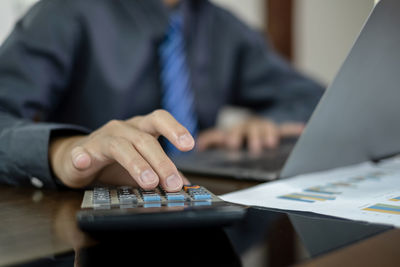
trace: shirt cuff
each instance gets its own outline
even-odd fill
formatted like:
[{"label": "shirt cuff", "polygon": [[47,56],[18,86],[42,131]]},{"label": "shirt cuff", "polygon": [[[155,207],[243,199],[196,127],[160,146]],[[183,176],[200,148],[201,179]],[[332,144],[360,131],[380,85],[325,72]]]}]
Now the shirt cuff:
[{"label": "shirt cuff", "polygon": [[11,154],[10,156],[17,168],[26,179],[25,179],[19,183],[25,184],[29,183],[38,188],[61,188],[62,182],[56,182],[57,180],[52,173],[50,166],[48,154],[50,137],[53,132],[57,132],[57,134],[64,132],[70,135],[79,134],[87,134],[90,130],[79,126],[60,124],[29,124],[15,130],[10,141]]}]

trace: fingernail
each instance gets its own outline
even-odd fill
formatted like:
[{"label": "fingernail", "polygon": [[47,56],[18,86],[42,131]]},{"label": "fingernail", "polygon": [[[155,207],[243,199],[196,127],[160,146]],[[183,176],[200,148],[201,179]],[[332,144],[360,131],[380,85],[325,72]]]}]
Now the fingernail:
[{"label": "fingernail", "polygon": [[178,139],[179,144],[185,147],[189,147],[194,145],[193,144],[194,141],[190,134],[183,134],[185,135],[181,135]]},{"label": "fingernail", "polygon": [[79,153],[81,154],[74,155],[74,162],[77,166],[81,160],[82,162],[82,158],[83,160],[85,155],[83,153]]},{"label": "fingernail", "polygon": [[144,184],[154,184],[157,180],[158,179],[156,174],[151,170],[147,170],[143,171],[140,177],[140,178]]},{"label": "fingernail", "polygon": [[75,167],[79,168],[83,168],[87,167],[90,163],[90,159],[87,154],[83,153],[78,153],[80,154],[74,155],[73,160],[73,164],[74,162]]},{"label": "fingernail", "polygon": [[166,184],[169,189],[176,189],[182,185],[182,183],[181,178],[176,174],[174,174],[170,176],[166,179]]}]

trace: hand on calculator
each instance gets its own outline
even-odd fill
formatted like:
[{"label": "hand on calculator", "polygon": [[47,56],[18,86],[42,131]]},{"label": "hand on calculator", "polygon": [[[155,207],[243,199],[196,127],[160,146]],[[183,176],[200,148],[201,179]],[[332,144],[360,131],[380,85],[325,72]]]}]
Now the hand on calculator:
[{"label": "hand on calculator", "polygon": [[167,112],[163,110],[157,110],[145,116],[137,116],[125,121],[112,120],[102,127],[88,135],[56,138],[50,142],[49,157],[51,166],[57,178],[68,187],[77,188],[84,187],[95,182],[106,184],[129,185],[138,186],[149,191],[159,185],[169,192],[180,191],[184,183],[184,179],[175,166],[165,153],[157,139],[161,135],[165,137],[181,151],[190,151],[194,146],[194,140],[190,133]]}]

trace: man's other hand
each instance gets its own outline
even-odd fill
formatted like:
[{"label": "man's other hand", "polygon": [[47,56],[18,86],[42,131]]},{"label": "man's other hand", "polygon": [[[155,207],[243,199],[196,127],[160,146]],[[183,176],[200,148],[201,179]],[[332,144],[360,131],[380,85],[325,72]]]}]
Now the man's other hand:
[{"label": "man's other hand", "polygon": [[124,184],[137,185],[148,190],[153,189],[159,184],[167,191],[179,191],[187,181],[182,176],[164,151],[157,139],[161,135],[166,138],[181,151],[188,151],[193,149],[195,142],[188,130],[180,124],[167,112],[163,110],[157,110],[146,116],[137,116],[125,121],[114,120],[109,122],[89,135],[57,138],[51,141],[49,151],[50,164],[55,175],[68,187],[79,188],[89,185],[94,182],[109,184]]},{"label": "man's other hand", "polygon": [[226,147],[235,150],[241,148],[246,140],[247,141],[247,145],[250,152],[254,154],[258,154],[265,148],[274,148],[278,146],[281,138],[299,136],[302,132],[304,128],[304,124],[300,123],[284,123],[279,125],[267,119],[258,117],[252,117],[227,130],[217,129],[210,129],[200,133],[197,142],[197,149],[201,151],[211,147]]}]

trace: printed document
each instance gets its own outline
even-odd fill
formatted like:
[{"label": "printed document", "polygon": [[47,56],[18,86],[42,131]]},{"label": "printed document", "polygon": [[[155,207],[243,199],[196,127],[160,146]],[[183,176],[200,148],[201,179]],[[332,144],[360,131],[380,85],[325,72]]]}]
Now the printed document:
[{"label": "printed document", "polygon": [[226,201],[251,206],[255,206],[287,210],[313,212],[319,214],[334,216],[353,220],[392,225],[400,228],[400,159],[397,157],[377,164],[367,162],[347,167],[293,177],[263,184],[247,189],[220,196]]}]

